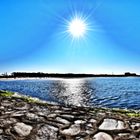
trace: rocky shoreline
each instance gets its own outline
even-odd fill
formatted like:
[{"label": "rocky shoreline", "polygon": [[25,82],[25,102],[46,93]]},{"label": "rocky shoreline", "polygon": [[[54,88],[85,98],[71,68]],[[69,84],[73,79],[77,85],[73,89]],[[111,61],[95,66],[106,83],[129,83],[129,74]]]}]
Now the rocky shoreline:
[{"label": "rocky shoreline", "polygon": [[14,94],[9,92],[0,91],[0,140],[140,140],[140,112],[136,112],[125,110],[118,110],[99,108],[77,107],[63,106],[45,103],[40,101],[37,101],[32,99],[19,96],[14,96]]}]

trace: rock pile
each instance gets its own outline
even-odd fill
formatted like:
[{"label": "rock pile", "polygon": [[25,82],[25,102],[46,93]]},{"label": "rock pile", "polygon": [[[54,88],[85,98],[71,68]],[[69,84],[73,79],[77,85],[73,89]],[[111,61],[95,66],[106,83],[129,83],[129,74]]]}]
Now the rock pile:
[{"label": "rock pile", "polygon": [[140,117],[130,117],[124,114],[107,110],[94,108],[95,109],[76,107],[68,107],[56,105],[47,104],[30,103],[21,98],[5,97],[0,96],[0,140],[140,140]]}]

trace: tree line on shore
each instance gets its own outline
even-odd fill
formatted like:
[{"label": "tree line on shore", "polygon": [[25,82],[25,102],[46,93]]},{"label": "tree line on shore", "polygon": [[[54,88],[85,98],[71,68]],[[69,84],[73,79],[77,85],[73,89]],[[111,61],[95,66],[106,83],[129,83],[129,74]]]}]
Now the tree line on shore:
[{"label": "tree line on shore", "polygon": [[59,78],[79,78],[84,77],[82,78],[87,77],[119,77],[134,76],[140,76],[135,73],[133,73],[127,72],[121,75],[117,75],[111,74],[112,75],[106,74],[80,74],[66,73],[62,74],[58,73],[51,73],[35,72],[14,72],[9,75],[6,73],[5,73],[1,75],[0,74],[0,78],[28,78],[26,77],[33,78],[52,78],[50,77]]}]

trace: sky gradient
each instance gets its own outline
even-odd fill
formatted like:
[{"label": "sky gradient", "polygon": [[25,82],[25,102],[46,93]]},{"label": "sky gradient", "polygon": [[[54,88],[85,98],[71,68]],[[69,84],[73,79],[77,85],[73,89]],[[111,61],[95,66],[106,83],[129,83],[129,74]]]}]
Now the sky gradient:
[{"label": "sky gradient", "polygon": [[[15,0],[5,0],[0,2],[0,73],[7,72],[9,73],[14,71],[41,72],[76,73],[94,73],[98,74],[103,73],[113,73],[120,74],[128,71],[140,74],[140,0],[135,0],[131,1],[125,0],[63,0],[21,0],[23,1]],[[67,28],[67,21],[71,21],[76,14],[86,19],[87,24],[90,26],[91,30],[87,31],[85,37],[72,41],[72,37],[66,32]]]}]

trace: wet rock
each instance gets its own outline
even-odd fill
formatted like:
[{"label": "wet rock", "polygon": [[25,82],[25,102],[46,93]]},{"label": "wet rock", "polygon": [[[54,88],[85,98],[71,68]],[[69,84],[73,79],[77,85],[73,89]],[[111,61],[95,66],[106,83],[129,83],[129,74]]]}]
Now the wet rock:
[{"label": "wet rock", "polygon": [[95,136],[94,134],[93,140],[113,140],[113,139],[109,134],[102,132],[97,133]]},{"label": "wet rock", "polygon": [[58,128],[48,125],[43,125],[37,132],[36,140],[57,140],[57,134]]},{"label": "wet rock", "polygon": [[114,130],[119,129],[117,130],[125,129],[124,122],[118,120],[112,119],[104,119],[103,123],[99,126],[99,129],[102,130]]},{"label": "wet rock", "polygon": [[32,129],[32,126],[24,124],[25,123],[16,123],[14,127],[15,132],[21,137],[28,136],[30,133]]},{"label": "wet rock", "polygon": [[65,135],[74,136],[79,134],[81,130],[80,127],[81,126],[77,124],[73,124],[75,125],[71,125],[68,129],[61,130],[61,134]]}]

